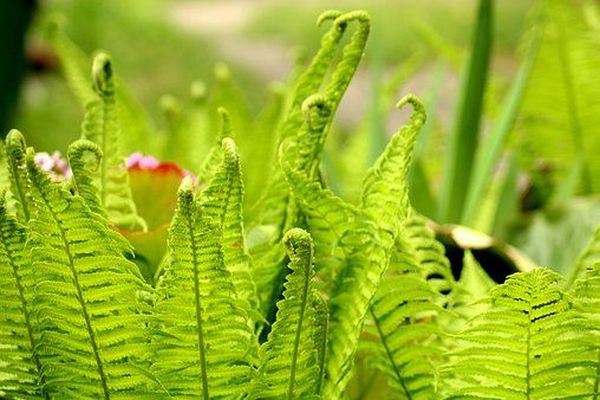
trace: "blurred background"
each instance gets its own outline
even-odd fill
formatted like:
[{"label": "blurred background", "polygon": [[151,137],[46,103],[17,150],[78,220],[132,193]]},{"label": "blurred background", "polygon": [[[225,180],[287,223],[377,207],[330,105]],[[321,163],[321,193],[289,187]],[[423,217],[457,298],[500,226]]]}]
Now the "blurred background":
[{"label": "blurred background", "polygon": [[[308,0],[292,2],[280,0],[37,0],[1,0],[0,31],[0,127],[5,134],[9,128],[19,128],[38,151],[64,151],[69,143],[79,137],[83,110],[63,75],[57,50],[48,42],[48,24],[58,25],[89,57],[99,48],[111,53],[118,76],[148,115],[149,125],[157,131],[169,130],[169,104],[175,99],[189,99],[191,90],[210,90],[219,74],[230,74],[250,120],[268,105],[277,81],[283,86],[295,68],[306,63],[317,49],[324,30],[316,27],[317,16],[326,9],[365,9],[372,15],[372,30],[363,61],[339,109],[324,161],[331,188],[342,196],[356,201],[361,177],[384,147],[387,138],[406,120],[407,112],[394,111],[395,101],[412,91],[426,102],[430,118],[417,151],[417,167],[411,177],[411,196],[417,210],[440,223],[465,225],[518,247],[537,263],[565,270],[600,222],[600,73],[600,19],[598,0],[538,0],[496,1],[490,28],[488,67],[482,67],[485,90],[476,101],[463,103],[465,82],[474,76],[472,59],[477,50],[478,0],[406,0]],[[454,172],[465,187],[481,186],[472,197],[466,190],[448,211],[446,169],[457,145],[453,142],[457,123],[473,104],[482,104],[472,136],[484,143],[473,168]],[[258,190],[248,183],[247,196],[255,201]],[[473,170],[489,163],[489,172],[480,176]],[[499,138],[497,146],[489,143],[489,138]]]}]

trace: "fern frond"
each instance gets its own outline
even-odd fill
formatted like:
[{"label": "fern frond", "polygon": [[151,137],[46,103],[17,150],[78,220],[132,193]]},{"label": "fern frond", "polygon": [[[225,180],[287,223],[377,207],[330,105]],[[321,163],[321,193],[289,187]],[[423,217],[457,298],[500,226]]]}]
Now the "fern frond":
[{"label": "fern frond", "polygon": [[260,371],[258,398],[290,399],[303,398],[318,394],[320,376],[318,344],[313,341],[319,338],[318,312],[314,307],[320,296],[314,287],[313,252],[312,240],[309,234],[296,227],[286,234],[284,241],[291,261],[289,267],[293,271],[287,275],[283,297],[277,304],[277,318],[268,337],[268,341],[262,345],[260,352],[263,361]]},{"label": "fern frond", "polygon": [[332,300],[333,304],[331,314],[330,357],[327,367],[328,378],[324,393],[327,398],[338,398],[343,392],[351,374],[354,357],[358,347],[359,337],[366,316],[382,276],[388,265],[400,228],[409,216],[410,207],[406,185],[412,150],[417,132],[423,125],[425,118],[424,110],[420,101],[413,96],[408,96],[398,104],[412,103],[415,110],[407,126],[403,127],[392,139],[366,178],[363,193],[363,203],[353,228],[347,231],[340,242],[348,254],[344,268],[337,278],[337,283]]},{"label": "fern frond", "polygon": [[578,281],[576,282],[575,289],[576,302],[589,322],[591,327],[590,337],[592,344],[591,359],[596,362],[595,376],[590,381],[593,388],[593,395],[592,400],[596,400],[600,398],[600,261],[589,265]]},{"label": "fern frond", "polygon": [[33,272],[25,246],[26,238],[26,232],[25,227],[18,223],[8,212],[6,206],[5,193],[0,194],[0,294],[0,308],[2,312],[0,316],[0,397],[19,399],[35,399],[48,398],[42,392],[44,381],[36,348],[38,338],[32,314],[32,301],[34,286]]},{"label": "fern frond", "polygon": [[511,275],[504,284],[495,287],[491,292],[492,305],[488,311],[475,318],[459,338],[465,344],[453,353],[454,359],[446,370],[456,378],[445,399],[559,399],[592,398],[593,390],[590,381],[596,372],[596,365],[588,361],[589,345],[586,339],[586,324],[576,311],[569,298],[558,283],[559,275],[547,269],[537,269],[530,272]]},{"label": "fern frond", "polygon": [[237,398],[243,394],[253,375],[253,357],[255,353],[253,335],[246,312],[237,305],[235,287],[232,282],[231,275],[224,265],[221,240],[222,236],[220,221],[214,221],[198,204],[206,204],[207,199],[195,200],[190,178],[185,178],[179,191],[177,209],[169,233],[169,245],[170,263],[166,265],[158,286],[158,297],[155,308],[158,327],[154,339],[155,362],[152,368],[173,398]]},{"label": "fern frond", "polygon": [[131,230],[146,230],[146,222],[138,216],[129,185],[129,178],[121,151],[120,143],[121,129],[116,101],[112,65],[110,58],[106,53],[100,53],[95,57],[92,72],[96,97],[86,105],[86,113],[82,127],[82,138],[97,144],[103,155],[97,175],[101,204],[106,210],[109,220],[120,228]]},{"label": "fern frond", "polygon": [[593,265],[600,260],[600,224],[595,230],[586,247],[580,252],[567,280],[564,287],[568,290],[584,272],[585,270]]},{"label": "fern frond", "polygon": [[102,154],[98,146],[89,140],[81,139],[72,143],[68,149],[68,159],[73,175],[73,185],[75,192],[81,196],[87,204],[90,210],[106,218],[105,210],[101,205],[98,195],[99,192],[94,177],[94,173],[98,168],[101,162]]},{"label": "fern frond", "polygon": [[143,315],[144,306],[139,298],[140,292],[149,290],[135,265],[126,259],[124,253],[132,251],[126,240],[106,226],[104,219],[91,211],[82,198],[51,182],[48,176],[38,168],[34,161],[32,152],[27,153],[27,171],[33,192],[33,210],[29,225],[31,235],[28,242],[31,254],[36,287],[33,300],[34,312],[41,333],[37,347],[47,390],[51,398],[148,398],[151,381],[143,367],[147,351],[144,330],[146,319]]},{"label": "fern frond", "polygon": [[408,221],[402,221],[402,234],[397,236],[388,268],[376,292],[365,329],[376,340],[366,341],[373,364],[383,372],[389,384],[396,392],[396,397],[402,399],[430,399],[435,397],[436,389],[436,368],[444,360],[442,346],[442,317],[447,317],[448,313],[443,308],[448,302],[446,295],[450,294],[454,284],[448,260],[445,258],[443,246],[435,240],[431,231],[425,224],[425,219],[415,213]]},{"label": "fern frond", "polygon": [[240,160],[234,141],[224,137],[220,151],[222,161],[217,166],[211,181],[198,199],[199,205],[204,211],[206,218],[220,225],[220,230],[222,234],[222,252],[224,265],[231,274],[231,279],[235,287],[235,291],[241,303],[240,305],[249,312],[258,311],[258,299],[251,273],[251,261],[246,249],[242,212],[243,196],[243,187]]},{"label": "fern frond", "polygon": [[399,271],[395,274],[387,274],[378,289],[370,311],[373,326],[368,328],[374,332],[378,339],[370,348],[373,352],[374,362],[385,374],[389,384],[396,390],[396,398],[405,399],[431,399],[435,397],[435,370],[433,363],[440,360],[443,352],[439,340],[441,333],[435,318],[442,310],[435,298],[440,296],[421,275],[418,269],[412,272]]},{"label": "fern frond", "polygon": [[22,223],[27,223],[30,217],[31,199],[29,184],[27,179],[25,161],[26,146],[24,136],[17,130],[13,129],[8,134],[6,138],[6,145],[5,149],[7,154],[7,162],[10,180],[10,189],[12,196],[15,200],[15,205],[17,217]]},{"label": "fern frond", "polygon": [[417,134],[424,124],[426,119],[425,109],[420,100],[413,95],[407,95],[397,104],[397,108],[401,108],[406,104],[411,104],[414,110],[407,125],[402,127],[400,131],[393,137],[384,152],[367,174],[363,183],[362,208],[367,212],[375,216],[382,213],[395,216],[388,221],[383,218],[374,218],[384,231],[392,233],[398,230],[398,223],[408,220],[411,208],[408,197],[408,174],[413,150]]}]

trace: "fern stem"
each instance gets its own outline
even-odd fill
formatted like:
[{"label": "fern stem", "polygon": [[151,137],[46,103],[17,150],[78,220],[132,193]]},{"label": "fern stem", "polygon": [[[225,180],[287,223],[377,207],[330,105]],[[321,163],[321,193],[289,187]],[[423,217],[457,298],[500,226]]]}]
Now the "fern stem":
[{"label": "fern stem", "polygon": [[305,314],[310,284],[312,267],[312,253],[311,253],[308,260],[307,266],[305,269],[304,284],[301,304],[300,313],[296,330],[295,335],[291,366],[289,387],[288,390],[288,399],[290,400],[294,399],[295,376],[296,372],[299,347],[302,331],[302,327]]},{"label": "fern stem", "polygon": [[24,316],[29,342],[31,347],[32,357],[37,370],[38,376],[40,380],[40,389],[44,398],[50,400],[48,393],[44,390],[45,384],[45,378],[42,372],[41,364],[38,355],[35,350],[36,346],[31,321],[31,317],[28,309],[23,287],[21,281],[21,279],[17,271],[17,267],[14,262],[15,258],[6,242],[5,238],[2,234],[0,242],[6,254],[12,270],[18,291],[23,314]]},{"label": "fern stem", "polygon": [[188,212],[186,216],[190,238],[194,269],[194,283],[195,297],[196,319],[198,334],[198,340],[199,354],[201,366],[202,391],[204,400],[209,400],[210,398],[208,388],[207,363],[206,359],[204,338],[203,329],[203,324],[201,314],[201,307],[199,281],[198,262],[197,252],[195,239],[193,234],[194,230],[191,219],[192,219],[191,210],[186,207]]},{"label": "fern stem", "polygon": [[79,277],[75,268],[74,261],[66,235],[61,222],[57,217],[44,191],[40,190],[40,195],[48,209],[58,228],[63,242],[65,246],[65,252],[67,256],[69,267],[73,277],[73,282],[75,286],[77,294],[77,298],[82,310],[86,327],[92,348],[100,379],[105,400],[110,400],[110,394],[106,375],[104,369],[95,335],[91,323],[91,319],[87,310],[83,296],[83,292],[79,281]]},{"label": "fern stem", "polygon": [[372,316],[383,346],[386,352],[388,358],[393,368],[394,372],[397,377],[400,384],[408,400],[412,400],[412,397],[406,385],[398,367],[393,359],[393,355],[387,343],[386,337],[382,330],[377,317],[371,306],[370,311]]}]

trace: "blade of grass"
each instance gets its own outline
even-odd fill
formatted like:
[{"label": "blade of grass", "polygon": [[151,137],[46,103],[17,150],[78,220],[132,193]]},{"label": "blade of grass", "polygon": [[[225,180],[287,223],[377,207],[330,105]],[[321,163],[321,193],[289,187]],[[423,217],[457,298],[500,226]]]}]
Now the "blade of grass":
[{"label": "blade of grass", "polygon": [[512,129],[520,106],[523,95],[537,52],[538,44],[538,38],[534,31],[534,36],[526,54],[525,59],[519,69],[507,96],[503,102],[499,117],[492,131],[482,144],[478,147],[474,164],[471,170],[471,175],[467,192],[464,211],[462,215],[461,224],[470,225],[477,217],[477,210],[486,190],[491,184],[493,170],[506,143],[508,136]]},{"label": "blade of grass", "polygon": [[463,207],[478,142],[479,127],[483,109],[484,94],[487,80],[493,39],[493,0],[480,0],[478,10],[476,25],[473,35],[471,54],[463,79],[463,84],[459,97],[459,104],[453,128],[449,140],[449,145],[441,193],[440,211],[439,216],[443,222],[458,222],[462,215]]}]

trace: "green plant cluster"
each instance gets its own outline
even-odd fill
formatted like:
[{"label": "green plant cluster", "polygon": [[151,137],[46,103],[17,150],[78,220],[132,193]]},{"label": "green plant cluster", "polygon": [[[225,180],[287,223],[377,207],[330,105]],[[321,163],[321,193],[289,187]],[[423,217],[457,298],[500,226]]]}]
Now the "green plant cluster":
[{"label": "green plant cluster", "polygon": [[[0,396],[11,399],[346,399],[361,370],[378,371],[385,381],[380,396],[402,399],[596,399],[599,383],[600,240],[597,234],[577,261],[574,275],[565,283],[559,274],[541,267],[509,276],[503,284],[495,285],[468,252],[460,279],[455,279],[441,246],[425,219],[410,206],[408,181],[415,141],[426,120],[425,107],[415,95],[406,95],[397,105],[413,108],[408,122],[394,135],[365,176],[357,204],[345,201],[331,191],[321,170],[321,156],[335,112],[360,62],[370,30],[370,18],[364,11],[327,11],[319,19],[319,25],[330,24],[309,66],[297,72],[274,106],[253,127],[241,127],[234,94],[222,89],[220,116],[219,129],[211,118],[198,121],[182,115],[175,101],[165,102],[173,122],[161,151],[183,154],[182,162],[198,174],[183,178],[176,195],[176,206],[168,229],[166,249],[159,262],[139,263],[144,254],[128,237],[151,233],[155,223],[141,213],[141,201],[134,198],[123,150],[148,141],[147,130],[114,72],[110,57],[101,51],[93,60],[91,79],[73,44],[54,31],[55,44],[62,50],[64,70],[86,106],[81,138],[68,148],[71,175],[56,180],[42,170],[20,132],[11,130],[2,149],[2,183],[5,188],[0,204]],[[276,132],[273,155],[257,172],[242,179],[242,164],[264,148],[250,132],[265,136]],[[264,187],[254,210],[244,213],[244,186]],[[195,85],[194,95],[201,99],[202,86]]]}]

